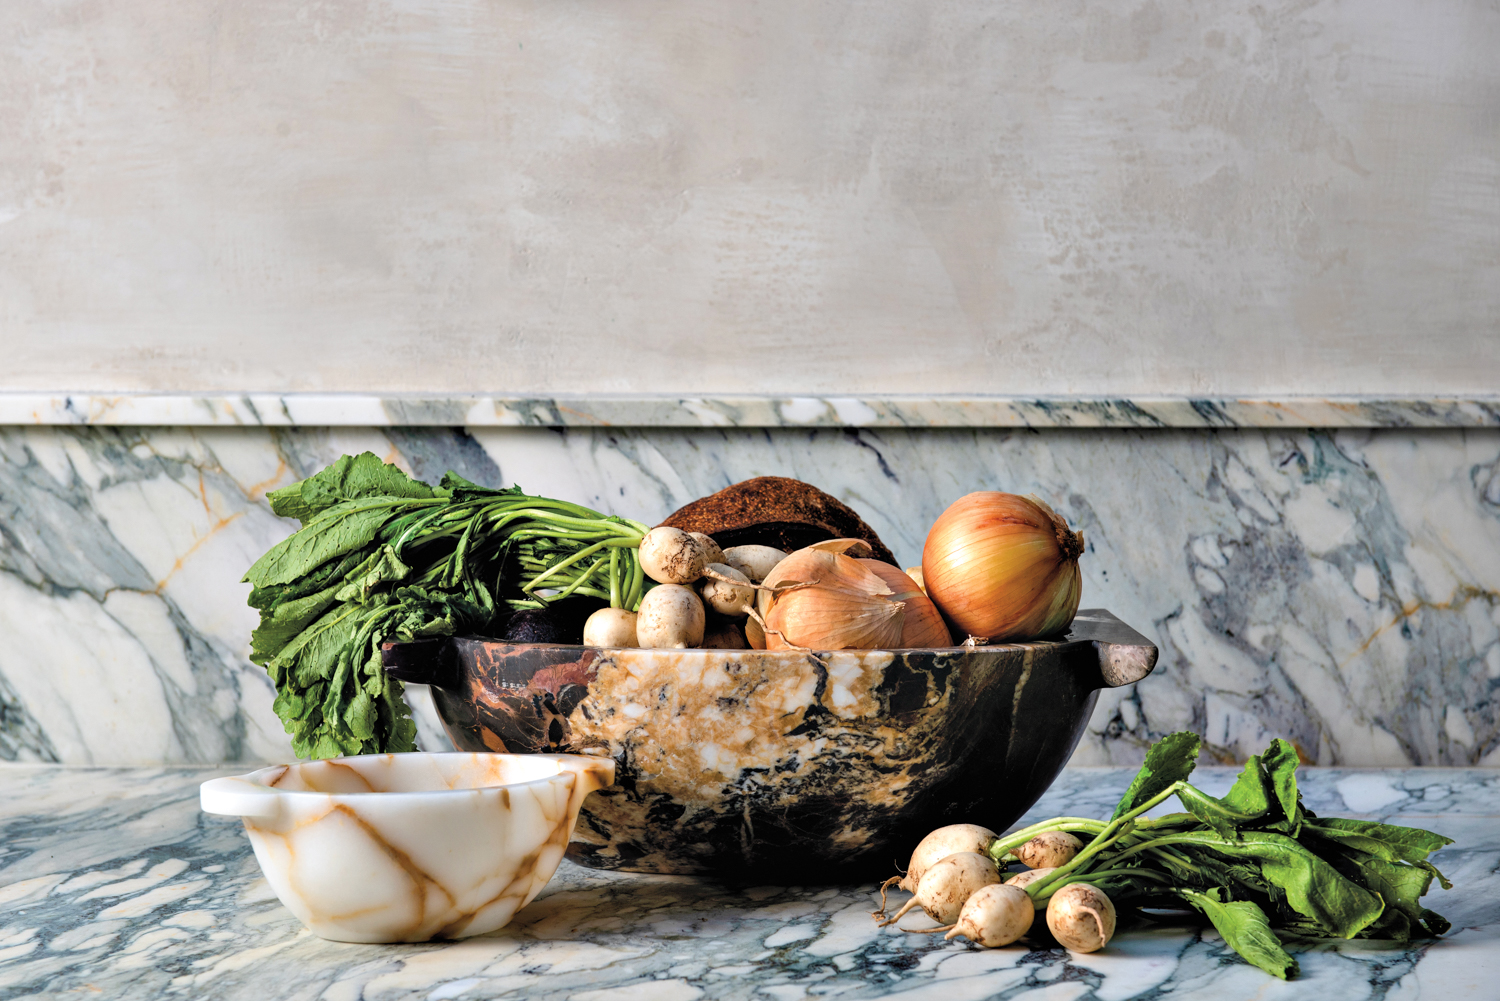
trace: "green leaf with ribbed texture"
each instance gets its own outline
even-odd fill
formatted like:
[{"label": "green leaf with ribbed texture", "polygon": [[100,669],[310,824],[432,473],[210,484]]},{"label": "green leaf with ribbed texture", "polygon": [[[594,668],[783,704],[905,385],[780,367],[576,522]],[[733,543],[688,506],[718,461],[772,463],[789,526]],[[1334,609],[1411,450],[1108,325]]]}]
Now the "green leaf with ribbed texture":
[{"label": "green leaf with ribbed texture", "polygon": [[1178,888],[1177,894],[1205,915],[1231,948],[1250,963],[1283,980],[1300,972],[1298,964],[1284,949],[1272,930],[1265,912],[1255,903],[1247,901],[1221,901],[1221,891],[1216,888],[1201,892]]},{"label": "green leaf with ribbed texture", "polygon": [[1187,783],[1178,787],[1177,796],[1191,814],[1225,838],[1233,838],[1242,825],[1251,824],[1265,814],[1265,810],[1253,811],[1241,811],[1231,807],[1223,800],[1209,796]]},{"label": "green leaf with ribbed texture", "polygon": [[382,545],[346,577],[342,586],[336,593],[336,600],[343,602],[364,600],[377,588],[383,585],[393,585],[405,581],[412,571],[399,557],[391,545]]},{"label": "green leaf with ribbed texture", "polygon": [[1296,838],[1303,816],[1295,773],[1300,759],[1294,747],[1284,739],[1276,738],[1260,758],[1268,776],[1272,790],[1284,816],[1287,833]]},{"label": "green leaf with ribbed texture", "polygon": [[[1311,848],[1350,880],[1381,896],[1389,909],[1399,910],[1413,926],[1425,926],[1430,934],[1443,934],[1450,926],[1446,919],[1424,907],[1419,900],[1428,890],[1437,871],[1423,859],[1415,864],[1381,857],[1348,845],[1329,841],[1313,836],[1304,838]],[[1312,825],[1304,825],[1304,835],[1311,834]]]},{"label": "green leaf with ribbed texture", "polygon": [[400,502],[365,499],[348,502],[329,509],[268,551],[250,568],[244,579],[259,588],[288,583],[314,571],[325,563],[362,550],[373,543],[381,528],[388,520],[403,509]]},{"label": "green leaf with ribbed texture", "polygon": [[1211,832],[1180,834],[1161,839],[1178,847],[1193,846],[1241,862],[1257,865],[1264,879],[1282,890],[1291,909],[1319,924],[1330,936],[1349,938],[1377,919],[1385,908],[1381,898],[1341,875],[1333,866],[1290,837],[1278,833],[1246,830],[1240,832],[1240,839],[1231,841]]},{"label": "green leaf with ribbed texture", "polygon": [[1156,743],[1148,750],[1145,762],[1117,806],[1111,818],[1116,819],[1163,792],[1176,782],[1185,780],[1194,769],[1202,740],[1197,734],[1184,731],[1171,734]]},{"label": "green leaf with ribbed texture", "polygon": [[337,561],[330,561],[291,582],[276,584],[263,588],[253,588],[247,602],[250,606],[264,611],[273,611],[280,605],[292,602],[340,584],[346,576],[368,558],[365,552],[353,551]]},{"label": "green leaf with ribbed texture", "polygon": [[439,491],[411,478],[396,466],[385,463],[372,453],[366,452],[356,456],[343,456],[315,475],[267,494],[273,512],[282,517],[295,518],[305,524],[335,505],[360,498],[373,497],[428,499],[441,496]]},{"label": "green leaf with ribbed texture", "polygon": [[1402,861],[1412,863],[1426,862],[1431,853],[1451,843],[1452,839],[1424,830],[1363,820],[1332,818],[1318,818],[1304,822],[1309,831],[1318,837],[1339,842],[1389,861]]},{"label": "green leaf with ribbed texture", "polygon": [[1227,809],[1239,814],[1257,817],[1265,815],[1271,808],[1271,801],[1261,755],[1252,755],[1247,761],[1231,790],[1220,800]]}]

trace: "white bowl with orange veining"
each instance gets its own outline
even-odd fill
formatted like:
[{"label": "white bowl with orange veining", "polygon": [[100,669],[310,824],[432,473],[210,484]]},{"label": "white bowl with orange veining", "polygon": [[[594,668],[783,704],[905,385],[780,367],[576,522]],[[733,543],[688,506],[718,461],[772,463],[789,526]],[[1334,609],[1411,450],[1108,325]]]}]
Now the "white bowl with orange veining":
[{"label": "white bowl with orange veining", "polygon": [[501,928],[546,885],[562,858],[585,796],[614,782],[614,762],[606,757],[459,752],[371,755],[274,766],[201,784],[203,811],[242,818],[263,873],[281,901],[314,933],[329,940],[363,943],[414,942],[479,935]]}]

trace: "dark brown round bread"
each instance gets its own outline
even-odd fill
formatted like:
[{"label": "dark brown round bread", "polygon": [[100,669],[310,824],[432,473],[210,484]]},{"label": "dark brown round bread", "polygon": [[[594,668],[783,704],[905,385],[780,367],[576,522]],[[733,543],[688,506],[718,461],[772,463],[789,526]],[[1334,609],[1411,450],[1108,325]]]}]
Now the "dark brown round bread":
[{"label": "dark brown round bread", "polygon": [[710,535],[722,548],[754,544],[771,546],[789,553],[816,542],[834,538],[858,538],[870,543],[875,558],[899,567],[895,557],[874,532],[854,511],[832,496],[802,481],[784,477],[766,476],[746,480],[687,504],[663,521],[662,525]]}]

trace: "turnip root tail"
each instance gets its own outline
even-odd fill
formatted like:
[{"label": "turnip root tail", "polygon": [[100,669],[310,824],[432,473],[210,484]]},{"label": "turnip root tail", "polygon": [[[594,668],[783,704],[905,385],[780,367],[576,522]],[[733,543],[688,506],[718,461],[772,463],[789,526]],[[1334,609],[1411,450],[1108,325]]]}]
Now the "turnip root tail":
[{"label": "turnip root tail", "polygon": [[900,919],[906,913],[918,905],[918,899],[914,897],[904,904],[893,916],[886,920],[879,923],[878,927],[884,927],[896,924]]},{"label": "turnip root tail", "polygon": [[1101,942],[1107,943],[1111,935],[1106,932],[1104,918],[1098,911],[1093,908],[1082,905],[1079,909],[1094,918]]},{"label": "turnip root tail", "polygon": [[902,931],[915,934],[933,934],[945,932],[949,933],[944,938],[951,938],[956,932],[957,925],[954,924],[926,929],[919,929],[901,928]]},{"label": "turnip root tail", "polygon": [[899,875],[889,878],[881,884],[880,890],[881,898],[880,909],[871,912],[872,916],[879,917],[884,917],[887,909],[887,892],[892,883],[898,883],[903,877]]},{"label": "turnip root tail", "polygon": [[716,580],[739,587],[748,589],[778,593],[797,589],[811,585],[801,584],[769,586],[752,582],[740,581],[710,569],[706,568],[702,573],[702,577]]}]

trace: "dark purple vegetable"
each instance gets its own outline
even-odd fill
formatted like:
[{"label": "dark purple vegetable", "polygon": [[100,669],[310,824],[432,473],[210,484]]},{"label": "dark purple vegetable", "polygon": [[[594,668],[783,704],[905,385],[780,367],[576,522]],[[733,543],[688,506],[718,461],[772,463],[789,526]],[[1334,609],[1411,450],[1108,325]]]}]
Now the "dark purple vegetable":
[{"label": "dark purple vegetable", "polygon": [[571,597],[538,609],[525,609],[517,611],[507,620],[500,638],[506,642],[519,643],[539,643],[578,644],[582,642],[584,626],[589,616],[600,607],[607,607],[607,603],[590,597]]},{"label": "dark purple vegetable", "polygon": [[507,623],[502,639],[509,643],[565,644],[576,641],[568,636],[565,626],[556,614],[547,609],[517,611]]}]

